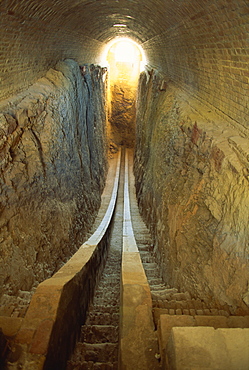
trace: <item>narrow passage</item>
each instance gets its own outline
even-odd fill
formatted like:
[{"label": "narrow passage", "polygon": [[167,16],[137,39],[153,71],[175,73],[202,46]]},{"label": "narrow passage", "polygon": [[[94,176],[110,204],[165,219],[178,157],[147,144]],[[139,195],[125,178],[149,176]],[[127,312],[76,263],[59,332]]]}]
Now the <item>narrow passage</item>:
[{"label": "narrow passage", "polygon": [[[118,369],[119,344],[120,302],[120,286],[122,254],[123,224],[124,182],[124,167],[125,153],[123,152],[121,158],[121,164],[119,188],[116,206],[114,214],[109,246],[109,251],[105,267],[100,280],[96,289],[93,301],[89,309],[86,323],[82,327],[80,339],[70,360],[68,361],[67,370]],[[156,250],[149,231],[143,221],[138,208],[135,191],[133,169],[133,150],[128,149],[129,183],[130,206],[133,231],[150,287],[152,297],[154,322],[156,327],[161,314],[171,315],[169,317],[195,318],[199,315],[206,315],[205,323],[210,318],[210,322],[207,326],[213,326],[211,317],[216,316],[216,321],[223,320],[231,314],[226,307],[218,307],[210,302],[204,302],[199,299],[193,299],[188,292],[180,292],[175,288],[170,287],[165,284],[162,279],[158,262],[156,256]],[[158,353],[158,363],[157,365],[160,369],[160,356]]]},{"label": "narrow passage", "polygon": [[104,270],[94,296],[93,302],[90,306],[86,323],[82,327],[80,340],[77,344],[74,352],[67,366],[67,370],[84,369],[118,369],[118,351],[119,327],[120,291],[121,256],[122,248],[123,209],[124,167],[124,156],[122,153],[121,162],[121,167],[119,187],[116,207],[115,209],[112,229],[110,238],[109,251]]}]

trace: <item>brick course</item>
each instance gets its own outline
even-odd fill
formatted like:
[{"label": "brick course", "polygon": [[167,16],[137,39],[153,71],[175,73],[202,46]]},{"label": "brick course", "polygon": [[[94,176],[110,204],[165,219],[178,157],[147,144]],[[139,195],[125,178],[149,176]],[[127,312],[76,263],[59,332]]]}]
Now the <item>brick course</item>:
[{"label": "brick course", "polygon": [[28,20],[7,14],[1,21],[0,65],[0,100],[8,97],[26,88],[36,81],[39,77],[44,76],[48,69],[55,66],[58,61],[68,58],[74,59],[81,63],[90,63],[98,58],[96,56],[102,44],[96,40],[92,40],[77,32],[73,31],[56,28],[42,21],[37,22],[34,18]]},{"label": "brick course", "polygon": [[[167,73],[169,78],[210,104],[244,126],[248,125],[249,102],[248,98],[249,68],[249,40],[248,36],[249,26],[249,5],[247,1],[219,1],[199,2],[203,9],[193,16],[189,14],[181,24],[154,39],[149,41],[143,45],[149,56],[153,65]],[[154,49],[160,49],[161,57],[153,53]]]},{"label": "brick course", "polygon": [[[1,90],[0,99],[3,99],[27,87],[43,74],[59,60],[70,57],[80,63],[99,63],[100,55],[105,42],[118,35],[131,37],[142,45],[148,57],[148,63],[164,73],[173,81],[208,103],[245,127],[248,125],[249,98],[248,94],[249,74],[249,4],[247,0],[208,0],[164,1],[160,0],[137,2],[127,3],[125,10],[122,2],[52,1],[7,1],[0,3],[1,16],[0,75]],[[121,31],[112,24],[125,22],[127,29]]]}]

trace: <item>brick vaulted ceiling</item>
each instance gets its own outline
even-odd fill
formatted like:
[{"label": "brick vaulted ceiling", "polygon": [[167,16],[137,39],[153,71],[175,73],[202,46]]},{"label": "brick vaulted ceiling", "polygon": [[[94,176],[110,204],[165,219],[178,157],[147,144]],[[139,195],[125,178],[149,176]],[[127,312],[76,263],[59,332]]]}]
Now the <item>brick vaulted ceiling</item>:
[{"label": "brick vaulted ceiling", "polygon": [[248,88],[249,78],[249,0],[41,0],[1,0],[0,7],[0,99],[4,99],[25,88],[43,75],[60,60],[70,58],[80,63],[101,63],[100,55],[108,41],[117,36],[129,37],[141,45],[145,52],[148,64],[161,71],[172,80],[240,123],[248,127],[249,101]]},{"label": "brick vaulted ceiling", "polygon": [[[174,27],[185,19],[193,17],[199,17],[203,13],[210,0],[58,0],[60,1],[47,0],[39,1],[25,0],[23,1],[18,0],[14,1],[1,1],[1,11],[17,17],[20,16],[25,20],[32,19],[52,24],[57,27],[67,28],[72,31],[76,31],[97,40],[105,42],[111,39],[118,34],[122,34],[130,37],[142,43],[154,37],[163,33],[168,29]],[[122,24],[127,27],[112,27],[116,24]]]}]

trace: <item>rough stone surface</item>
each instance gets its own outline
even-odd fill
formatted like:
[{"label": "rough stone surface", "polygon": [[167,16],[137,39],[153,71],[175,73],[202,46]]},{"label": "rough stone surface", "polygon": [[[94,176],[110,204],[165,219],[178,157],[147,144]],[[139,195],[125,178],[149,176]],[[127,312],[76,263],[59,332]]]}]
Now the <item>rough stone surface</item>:
[{"label": "rough stone surface", "polygon": [[[193,297],[198,297],[206,302],[214,300],[221,311],[223,305],[229,305],[232,313],[244,315],[248,310],[245,299],[248,287],[249,275],[248,224],[249,211],[247,205],[249,201],[248,182],[248,141],[240,131],[240,126],[225,116],[221,116],[169,83],[165,92],[160,90],[163,77],[152,71],[143,74],[140,81],[137,119],[135,172],[137,196],[141,212],[152,232],[162,274],[165,282],[181,291],[189,291]],[[202,310],[202,306],[195,309]]]},{"label": "rough stone surface", "polygon": [[0,227],[1,247],[0,270],[0,296],[12,295],[23,294],[39,282],[49,277],[75,252],[82,242],[98,210],[106,172],[104,87],[101,68],[92,66],[86,67],[84,76],[82,76],[78,65],[72,59],[57,64],[55,68],[48,71],[45,77],[40,79],[25,92],[12,99],[1,109],[0,122],[0,164],[1,168],[0,183],[1,202],[0,211],[1,216]]},{"label": "rough stone surface", "polygon": [[110,119],[109,119],[111,128],[110,133],[111,145],[116,146],[123,145],[127,147],[134,147],[135,127],[135,99],[136,93],[135,89],[128,85],[124,83],[117,83],[113,86],[111,86],[111,110]]}]

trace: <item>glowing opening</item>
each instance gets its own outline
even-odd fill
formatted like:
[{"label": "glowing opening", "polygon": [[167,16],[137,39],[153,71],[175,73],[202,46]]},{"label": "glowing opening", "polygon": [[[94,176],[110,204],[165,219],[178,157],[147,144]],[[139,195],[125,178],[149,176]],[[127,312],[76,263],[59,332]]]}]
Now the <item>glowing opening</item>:
[{"label": "glowing opening", "polygon": [[128,38],[117,37],[111,41],[107,44],[105,49],[102,55],[101,62],[102,65],[109,66],[109,62],[110,54],[112,54],[117,62],[130,63],[136,63],[139,59],[139,68],[140,72],[143,71],[146,64],[146,59],[145,54],[141,46],[132,40]]},{"label": "glowing opening", "polygon": [[135,48],[132,43],[131,43],[127,41],[121,41],[116,44],[115,57],[116,61],[119,62],[134,62],[135,58],[136,58],[135,53]]},{"label": "glowing opening", "polygon": [[116,146],[123,145],[130,147],[134,147],[135,139],[135,127],[136,105],[136,99],[138,83],[140,72],[143,71],[146,61],[145,55],[142,48],[135,42],[128,38],[117,37],[107,44],[101,59],[101,64],[108,68],[107,91],[107,115],[108,119],[107,130],[107,134],[109,145],[111,152]]}]

